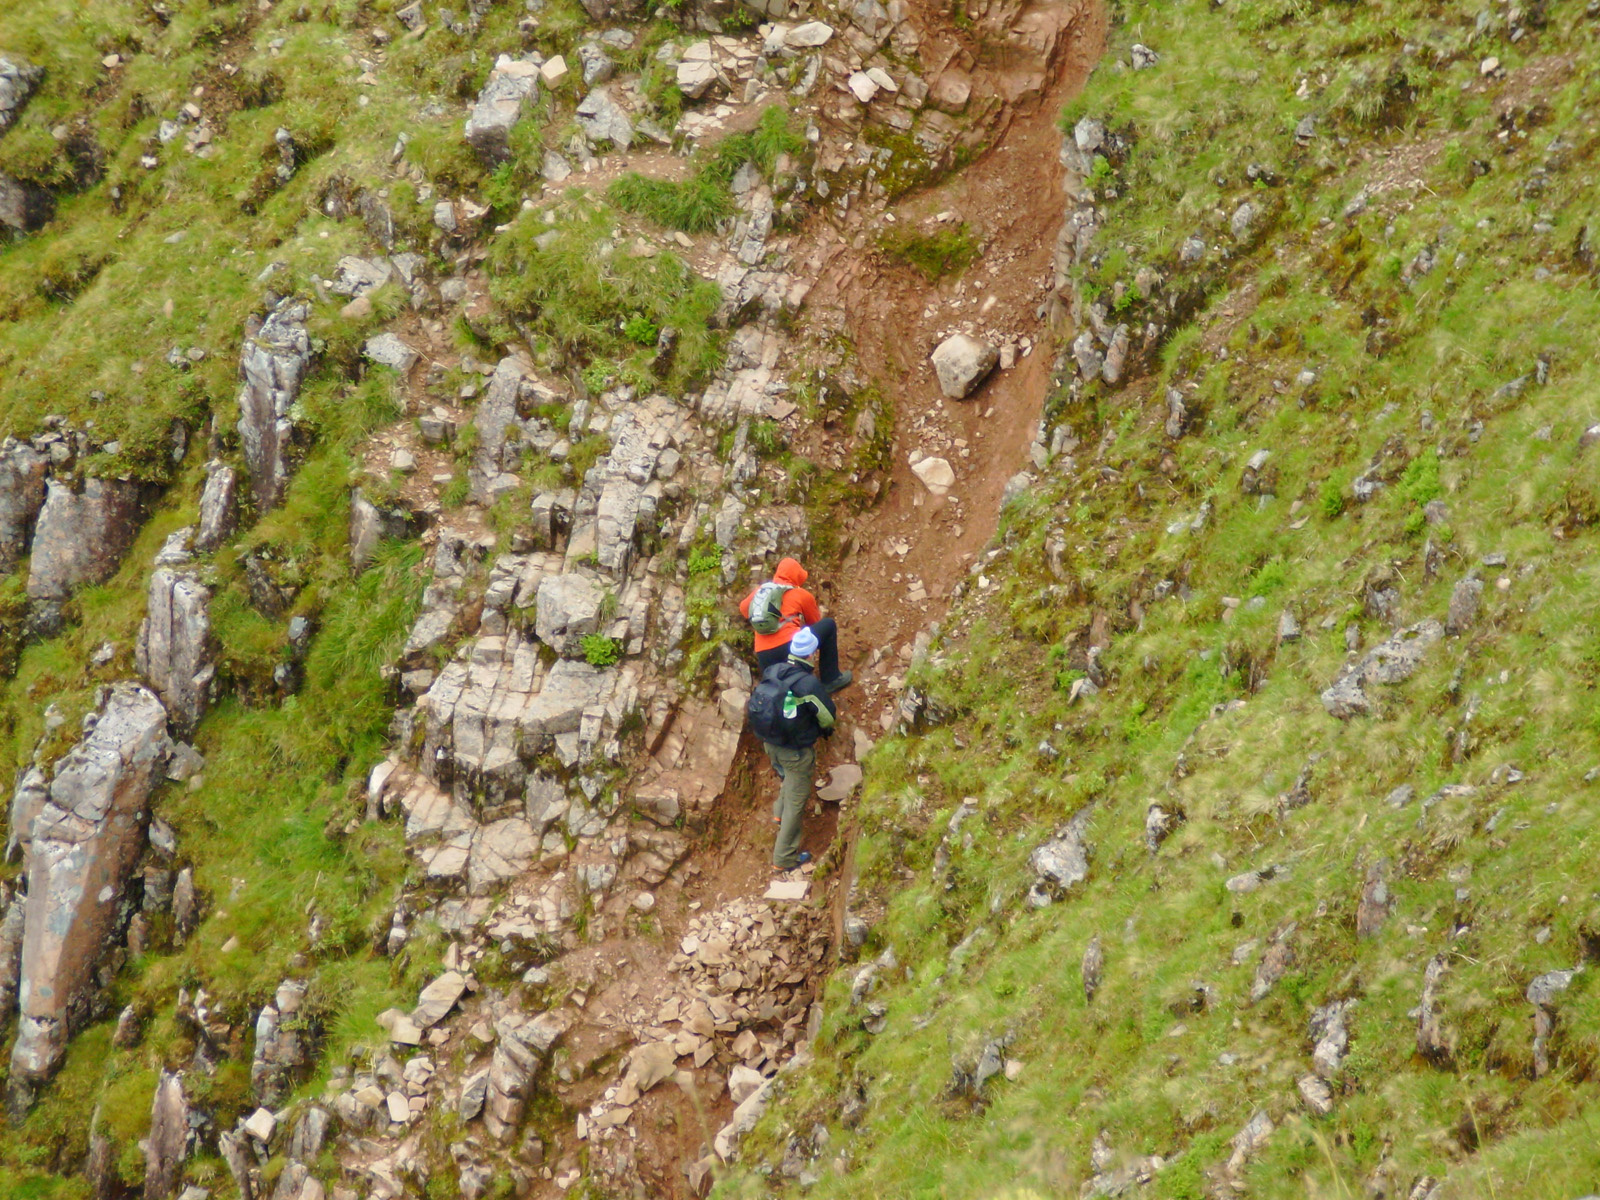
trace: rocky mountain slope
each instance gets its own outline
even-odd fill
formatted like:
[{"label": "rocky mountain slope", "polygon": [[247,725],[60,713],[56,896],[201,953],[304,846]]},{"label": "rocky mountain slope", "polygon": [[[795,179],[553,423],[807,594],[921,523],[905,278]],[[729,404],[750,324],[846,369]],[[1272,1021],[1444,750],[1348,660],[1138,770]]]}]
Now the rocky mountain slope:
[{"label": "rocky mountain slope", "polygon": [[[5,761],[15,779],[0,900],[0,1017],[8,1039],[0,1192],[43,1197],[271,1198],[752,1195],[1579,1195],[1594,1182],[1588,790],[1596,776],[1590,545],[1594,498],[1591,10],[1574,1],[1448,13],[1406,0],[1128,4],[611,2],[25,3],[0,18],[0,557]],[[784,553],[805,559],[857,672],[806,837],[816,868],[778,878],[769,870],[771,781],[742,726],[750,644],[732,603]]]}]

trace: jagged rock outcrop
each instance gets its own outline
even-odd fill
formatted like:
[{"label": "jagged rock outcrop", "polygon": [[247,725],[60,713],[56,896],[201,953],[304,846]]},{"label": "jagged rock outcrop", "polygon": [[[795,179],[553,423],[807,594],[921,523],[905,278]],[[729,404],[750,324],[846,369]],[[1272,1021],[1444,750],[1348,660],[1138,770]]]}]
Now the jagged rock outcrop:
[{"label": "jagged rock outcrop", "polygon": [[45,499],[48,459],[29,444],[7,437],[0,445],[0,575],[14,571],[31,544],[35,523]]},{"label": "jagged rock outcrop", "polygon": [[182,1073],[162,1071],[152,1105],[150,1130],[145,1142],[145,1200],[169,1200],[176,1192],[181,1167],[187,1156],[190,1133],[188,1104],[184,1093]]},{"label": "jagged rock outcrop", "polygon": [[113,686],[91,731],[57,762],[47,800],[32,822],[17,1034],[11,1057],[11,1098],[13,1109],[27,1106],[34,1086],[51,1076],[63,1057],[71,1030],[86,1016],[96,965],[107,941],[116,933],[129,874],[143,847],[148,800],[168,756],[167,715],[156,695],[140,685],[124,682]]},{"label": "jagged rock outcrop", "polygon": [[285,980],[276,990],[273,1001],[263,1006],[255,1023],[255,1046],[250,1075],[253,1095],[259,1104],[276,1108],[286,1098],[298,1072],[310,1062],[311,1050],[302,1022],[295,1019],[302,1008],[307,988],[303,981]]},{"label": "jagged rock outcrop", "polygon": [[194,541],[194,548],[197,553],[209,553],[219,548],[234,531],[237,524],[237,478],[233,468],[217,460],[207,463],[207,478],[201,495],[199,525]]},{"label": "jagged rock outcrop", "polygon": [[1027,896],[1027,903],[1034,908],[1047,906],[1086,878],[1088,873],[1088,849],[1083,837],[1091,811],[1086,808],[1074,816],[1053,838],[1036,848],[1030,856],[1029,864],[1037,876]]},{"label": "jagged rock outcrop", "polygon": [[536,631],[538,638],[564,657],[581,657],[583,653],[582,638],[598,633],[606,592],[598,582],[580,573],[546,575],[539,584],[536,603]]},{"label": "jagged rock outcrop", "polygon": [[505,1140],[520,1124],[538,1072],[544,1060],[566,1030],[571,1019],[554,1011],[531,1016],[511,1011],[497,1018],[494,1023],[496,1042],[490,1062],[483,1116],[485,1129],[498,1140]]},{"label": "jagged rock outcrop", "polygon": [[1321,695],[1322,703],[1330,715],[1342,720],[1371,712],[1373,700],[1367,690],[1370,685],[1394,685],[1407,679],[1418,669],[1427,650],[1444,636],[1445,630],[1440,622],[1430,619],[1397,631],[1391,638],[1376,646],[1356,662],[1346,667]]},{"label": "jagged rock outcrop", "polygon": [[280,503],[292,468],[289,458],[294,430],[290,416],[313,353],[305,324],[311,307],[291,297],[281,301],[254,335],[246,339],[241,355],[240,369],[243,382],[238,396],[239,412],[238,430],[257,508],[265,511]]},{"label": "jagged rock outcrop", "polygon": [[59,626],[61,606],[79,586],[104,582],[114,573],[137,534],[144,515],[142,485],[127,481],[87,478],[79,491],[56,479],[48,480],[47,493],[35,530],[27,591],[40,627],[49,632]]},{"label": "jagged rock outcrop", "polygon": [[465,794],[472,789],[485,788],[491,800],[521,794],[528,764],[551,749],[570,766],[594,754],[608,730],[613,733],[637,704],[636,684],[630,669],[597,669],[581,661],[563,659],[547,669],[539,660],[537,645],[513,630],[502,636],[480,636],[469,654],[449,662],[416,707],[425,728],[421,761],[424,771],[443,788]]},{"label": "jagged rock outcrop", "polygon": [[402,510],[374,505],[358,488],[353,491],[351,498],[349,528],[349,544],[352,570],[358,574],[369,564],[381,541],[385,539],[405,539],[414,533],[409,514]]},{"label": "jagged rock outcrop", "polygon": [[141,675],[160,696],[167,709],[175,735],[186,740],[191,737],[207,707],[215,668],[209,614],[211,592],[192,576],[163,566],[154,572],[149,585],[147,615],[140,628],[136,648],[136,664]]}]

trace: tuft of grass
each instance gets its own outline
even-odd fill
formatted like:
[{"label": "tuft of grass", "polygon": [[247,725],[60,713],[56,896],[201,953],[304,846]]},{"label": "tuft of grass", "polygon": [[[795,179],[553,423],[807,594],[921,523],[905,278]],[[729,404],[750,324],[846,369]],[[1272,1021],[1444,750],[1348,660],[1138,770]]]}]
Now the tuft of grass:
[{"label": "tuft of grass", "polygon": [[631,171],[612,183],[606,194],[611,203],[624,211],[640,215],[664,227],[692,233],[708,233],[737,212],[729,185],[744,164],[752,163],[769,179],[782,156],[799,154],[806,147],[805,139],[792,129],[785,109],[772,105],[763,111],[754,129],[727,137],[686,181],[652,179]]}]

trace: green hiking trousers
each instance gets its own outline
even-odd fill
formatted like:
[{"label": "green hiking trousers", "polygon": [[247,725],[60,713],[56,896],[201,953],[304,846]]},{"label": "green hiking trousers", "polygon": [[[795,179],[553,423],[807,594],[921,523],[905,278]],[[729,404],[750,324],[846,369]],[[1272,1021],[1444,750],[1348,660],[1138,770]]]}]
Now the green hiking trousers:
[{"label": "green hiking trousers", "polygon": [[802,822],[806,803],[811,793],[816,761],[816,748],[792,749],[764,742],[765,751],[782,781],[779,796],[774,806],[774,813],[780,822],[773,855],[773,866],[783,869],[790,869],[798,865],[802,836]]}]

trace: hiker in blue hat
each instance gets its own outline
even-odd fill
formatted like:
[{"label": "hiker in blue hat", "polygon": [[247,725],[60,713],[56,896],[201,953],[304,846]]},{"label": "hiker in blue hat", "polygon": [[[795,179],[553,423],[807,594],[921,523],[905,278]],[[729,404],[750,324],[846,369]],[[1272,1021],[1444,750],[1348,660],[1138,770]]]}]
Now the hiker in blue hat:
[{"label": "hiker in blue hat", "polygon": [[829,692],[815,674],[813,659],[819,651],[819,639],[809,627],[802,627],[791,637],[787,659],[764,669],[746,709],[750,724],[761,740],[782,785],[773,811],[779,825],[772,862],[777,869],[790,870],[811,860],[811,854],[800,850],[805,802],[811,793],[816,763],[816,740],[831,736],[836,726],[837,710]]}]

